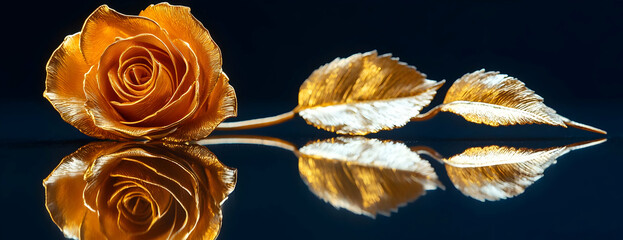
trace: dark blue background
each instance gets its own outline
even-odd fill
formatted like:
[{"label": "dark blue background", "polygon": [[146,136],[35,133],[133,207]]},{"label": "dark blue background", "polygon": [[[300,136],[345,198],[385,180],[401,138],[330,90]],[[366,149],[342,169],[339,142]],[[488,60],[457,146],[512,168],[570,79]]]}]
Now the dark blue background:
[{"label": "dark blue background", "polygon": [[[404,1],[291,2],[281,1],[246,2],[236,1],[173,1],[192,7],[192,13],[207,27],[223,53],[223,66],[237,92],[239,103],[239,120],[287,112],[296,105],[298,87],[315,68],[336,58],[375,49],[382,53],[391,53],[423,72],[431,79],[448,81],[432,104],[438,104],[453,81],[465,73],[482,68],[499,71],[517,77],[546,99],[545,103],[570,119],[607,130],[609,141],[598,146],[570,153],[546,171],[544,177],[515,199],[482,203],[464,196],[452,187],[441,166],[433,163],[447,189],[433,191],[388,217],[379,217],[375,220],[336,209],[312,195],[299,177],[296,158],[290,153],[281,150],[255,146],[215,146],[210,148],[225,164],[239,169],[238,186],[225,205],[221,239],[273,238],[278,239],[369,239],[459,238],[512,239],[553,238],[622,238],[620,178],[621,160],[621,69],[623,62],[623,1]],[[63,157],[92,140],[64,122],[41,95],[44,89],[45,63],[65,36],[79,31],[84,20],[97,6],[104,3],[125,14],[136,14],[152,2],[111,1],[107,2],[41,2],[18,1],[4,4],[1,76],[0,116],[0,194],[4,217],[0,226],[0,239],[53,239],[63,237],[44,211],[42,182]],[[490,127],[468,123],[451,114],[441,114],[433,120],[409,124],[402,129],[374,134],[369,137],[400,140],[412,145],[429,145],[448,157],[469,147],[492,144],[554,146],[603,136],[577,130],[543,126]],[[308,141],[336,136],[307,125],[298,118],[282,125],[238,133],[280,137],[302,146]]]}]

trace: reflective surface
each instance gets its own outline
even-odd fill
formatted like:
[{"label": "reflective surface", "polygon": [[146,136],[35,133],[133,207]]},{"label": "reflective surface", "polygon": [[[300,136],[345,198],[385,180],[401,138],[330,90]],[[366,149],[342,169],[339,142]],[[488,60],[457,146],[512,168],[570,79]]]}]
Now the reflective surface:
[{"label": "reflective surface", "polygon": [[[170,146],[156,146],[152,144],[100,142],[91,143],[73,142],[46,144],[13,144],[2,152],[13,158],[31,159],[41,154],[47,158],[45,163],[33,161],[33,168],[20,169],[14,160],[3,162],[3,181],[11,177],[17,186],[30,186],[35,189],[14,188],[4,192],[24,192],[25,199],[5,198],[5,203],[24,207],[7,210],[19,218],[28,217],[42,229],[40,236],[62,239],[63,234],[54,222],[63,228],[57,219],[60,214],[51,209],[52,219],[46,210],[45,192],[40,184],[35,184],[52,171],[51,177],[47,179],[49,196],[51,182],[84,177],[90,166],[121,171],[126,168],[113,161],[102,161],[101,155],[109,156],[125,152],[148,152],[152,155],[164,155],[179,162],[198,161],[197,156],[218,157],[224,164],[238,169],[238,179],[234,190],[222,207],[222,228],[217,221],[198,220],[198,226],[221,228],[218,239],[248,239],[261,235],[278,239],[332,239],[347,238],[380,239],[387,237],[410,240],[414,236],[447,238],[454,237],[496,239],[501,237],[516,239],[529,237],[546,238],[557,236],[578,237],[601,236],[608,237],[619,236],[620,222],[614,221],[621,211],[617,206],[622,194],[616,191],[618,162],[607,158],[621,152],[619,139],[580,141],[563,139],[508,141],[462,140],[387,140],[371,138],[329,138],[317,140],[284,136],[280,139],[245,139],[253,144],[215,144],[216,142],[201,142],[208,146],[187,146],[175,149]],[[499,155],[500,148],[508,155],[521,155],[529,164],[532,154],[547,156],[538,179],[526,185],[522,192],[509,194],[505,200],[480,202],[476,195],[464,189],[452,171],[466,171],[460,167],[474,167],[467,157],[477,155],[490,167],[500,164],[519,164],[520,160],[509,158],[490,158]],[[92,213],[81,199],[87,188],[83,185],[61,184],[73,188],[59,195],[70,208]],[[472,176],[465,181],[477,182],[479,174],[487,171],[468,171],[458,176]],[[208,211],[203,211],[197,219],[216,218]],[[511,178],[521,176],[525,173],[507,171],[505,176]],[[585,145],[591,147],[570,152],[566,149]],[[82,221],[102,222],[97,218],[89,220],[85,218],[74,224],[79,226]],[[228,143],[245,142],[233,137],[220,137],[224,139],[235,139]],[[105,179],[112,174],[99,174],[90,176]],[[50,170],[44,174],[41,164],[47,164]],[[30,178],[37,175],[43,175],[36,182]],[[188,154],[188,149],[196,149],[195,154]],[[82,164],[70,164],[80,160],[84,159]],[[96,180],[87,177],[85,183]],[[53,170],[60,159],[64,160]],[[67,216],[73,212],[63,211]],[[208,190],[212,185],[203,185]]]}]

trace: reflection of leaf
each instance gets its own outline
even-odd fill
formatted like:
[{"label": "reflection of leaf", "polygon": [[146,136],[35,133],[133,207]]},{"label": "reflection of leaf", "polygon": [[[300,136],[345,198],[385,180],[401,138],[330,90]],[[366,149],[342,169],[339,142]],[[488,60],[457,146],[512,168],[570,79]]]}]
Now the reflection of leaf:
[{"label": "reflection of leaf", "polygon": [[403,126],[419,113],[422,108],[428,105],[444,81],[438,82],[426,79],[425,75],[419,72],[413,67],[407,65],[388,55],[377,56],[377,52],[373,51],[362,54],[356,54],[344,59],[338,58],[314,71],[311,75],[302,85],[299,92],[299,104],[296,110],[307,122],[319,128],[343,134],[351,134],[360,135]]},{"label": "reflection of leaf", "polygon": [[545,149],[530,149],[524,148],[502,147],[494,145],[486,147],[478,147],[470,148],[459,154],[444,160],[448,176],[456,187],[464,194],[473,198],[483,201],[487,200],[492,201],[514,197],[524,192],[525,189],[543,176],[543,173],[547,167],[556,162],[556,159],[572,150],[594,145],[604,142],[606,139],[589,142]]},{"label": "reflection of leaf", "polygon": [[572,121],[559,115],[552,109],[546,106],[543,102],[543,98],[536,94],[517,79],[498,72],[484,72],[484,69],[463,76],[455,82],[453,84],[448,91],[440,110],[457,114],[463,117],[468,121],[478,123],[482,123],[493,126],[523,124],[546,124],[565,127],[570,126],[586,130],[605,134],[605,131]]},{"label": "reflection of leaf", "polygon": [[302,178],[314,194],[337,208],[344,208],[354,213],[361,214],[373,217],[378,213],[386,215],[400,207],[424,194],[426,190],[432,190],[441,186],[433,169],[427,161],[421,159],[418,154],[411,151],[404,144],[386,141],[373,140],[360,137],[352,138],[341,137],[323,141],[318,141],[305,145],[299,152],[299,170]]}]

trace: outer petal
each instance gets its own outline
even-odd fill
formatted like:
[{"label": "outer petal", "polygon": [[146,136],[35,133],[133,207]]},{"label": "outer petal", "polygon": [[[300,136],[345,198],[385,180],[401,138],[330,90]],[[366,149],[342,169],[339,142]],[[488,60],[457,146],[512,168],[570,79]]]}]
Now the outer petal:
[{"label": "outer petal", "polygon": [[[141,12],[139,15],[153,20],[158,23],[161,27],[167,31],[172,40],[178,38],[189,43],[190,47],[194,50],[198,58],[201,67],[203,79],[208,80],[213,79],[217,79],[221,71],[222,65],[222,56],[219,48],[213,40],[208,31],[190,12],[190,8],[183,6],[173,6],[167,3],[162,3],[155,5],[151,5]],[[213,81],[203,85],[202,91],[209,95],[214,88],[217,82]]]},{"label": "outer petal", "polygon": [[198,178],[198,193],[202,194],[198,197],[200,216],[193,229],[186,229],[182,230],[177,234],[190,234],[189,236],[183,237],[175,234],[172,239],[182,238],[185,239],[216,239],[220,230],[222,222],[222,212],[221,206],[228,196],[235,188],[237,176],[237,170],[229,167],[220,162],[214,154],[206,147],[195,145],[186,145],[163,143],[163,145],[168,147],[179,154],[178,158],[189,162],[192,169]]},{"label": "outer petal", "polygon": [[[237,177],[237,170],[234,168],[228,167],[218,160],[217,156],[206,147],[192,144],[188,145],[184,144],[175,144],[163,142],[162,145],[172,149],[183,159],[190,162],[194,171],[200,173],[204,171],[207,173],[203,174],[199,174],[200,180],[204,184],[209,187],[211,194],[209,194],[218,204],[222,204],[226,200],[228,196],[235,188]],[[183,156],[181,153],[187,154]],[[204,177],[208,177],[205,180]]]},{"label": "outer petal", "polygon": [[80,234],[78,239],[83,239],[104,240],[109,240],[103,233],[99,221],[98,217],[96,212],[89,211],[85,216],[80,229]]},{"label": "outer petal", "polygon": [[222,71],[214,90],[207,100],[196,112],[194,118],[180,125],[180,127],[174,132],[164,138],[165,141],[183,141],[198,140],[207,136],[223,121],[228,118],[237,116],[237,101],[234,89],[229,83],[229,79]]},{"label": "outer petal", "polygon": [[95,10],[87,19],[84,24],[81,33],[80,48],[86,62],[91,65],[96,64],[104,50],[118,38],[125,38],[144,33],[148,33],[156,35],[159,39],[166,39],[166,34],[157,23],[145,17],[124,15],[110,8],[106,5],[102,5]]},{"label": "outer petal", "polygon": [[66,37],[62,44],[54,51],[46,66],[47,75],[46,78],[46,89],[43,94],[60,114],[64,120],[78,129],[85,134],[93,137],[109,139],[120,139],[119,137],[104,130],[97,128],[88,114],[85,109],[85,103],[86,99],[83,89],[84,75],[89,70],[89,66],[84,60],[79,47],[79,42],[81,37],[80,32]]},{"label": "outer petal", "polygon": [[83,203],[82,193],[87,182],[83,180],[83,175],[88,167],[102,151],[115,144],[110,142],[98,142],[83,146],[75,152],[65,157],[55,169],[43,182],[45,189],[46,203],[46,207],[52,219],[67,237],[76,238],[80,237],[80,230],[82,222],[86,215],[89,211]]}]

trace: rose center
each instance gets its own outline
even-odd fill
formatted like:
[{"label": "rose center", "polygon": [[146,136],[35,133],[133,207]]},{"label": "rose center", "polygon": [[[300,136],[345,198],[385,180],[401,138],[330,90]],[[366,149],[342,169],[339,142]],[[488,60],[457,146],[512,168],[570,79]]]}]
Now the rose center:
[{"label": "rose center", "polygon": [[123,198],[122,203],[124,211],[129,219],[132,219],[138,222],[142,222],[151,219],[152,213],[152,204],[150,200],[146,198],[143,194],[132,193],[127,195]]},{"label": "rose center", "polygon": [[144,65],[135,64],[135,65],[130,66],[126,72],[126,76],[124,76],[128,81],[134,84],[139,85],[145,84],[151,77],[152,73],[151,69],[147,67]]},{"label": "rose center", "polygon": [[151,209],[149,201],[147,200],[143,197],[139,196],[135,196],[130,198],[124,202],[125,207],[134,215],[148,215]]}]

